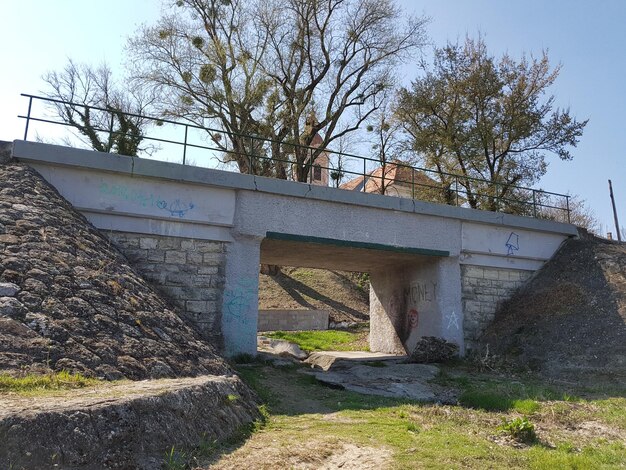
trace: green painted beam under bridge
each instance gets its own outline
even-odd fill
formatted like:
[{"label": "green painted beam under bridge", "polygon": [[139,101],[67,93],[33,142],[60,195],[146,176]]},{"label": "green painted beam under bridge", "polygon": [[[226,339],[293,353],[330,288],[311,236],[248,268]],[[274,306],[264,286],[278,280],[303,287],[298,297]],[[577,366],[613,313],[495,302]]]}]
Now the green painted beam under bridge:
[{"label": "green painted beam under bridge", "polygon": [[261,262],[265,264],[273,264],[283,266],[291,266],[362,272],[379,270],[384,268],[406,264],[419,264],[435,257],[450,257],[449,251],[409,247],[372,243],[272,232],[267,232],[266,237],[261,244]]}]

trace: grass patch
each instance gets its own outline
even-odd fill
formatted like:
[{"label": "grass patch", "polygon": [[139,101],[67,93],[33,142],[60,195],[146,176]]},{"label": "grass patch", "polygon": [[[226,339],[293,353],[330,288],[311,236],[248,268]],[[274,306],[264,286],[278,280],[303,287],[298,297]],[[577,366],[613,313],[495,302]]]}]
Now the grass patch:
[{"label": "grass patch", "polygon": [[317,351],[345,351],[362,350],[363,346],[356,344],[363,336],[357,333],[346,331],[326,330],[308,331],[292,332],[278,331],[265,334],[268,338],[281,339],[286,340],[296,344],[303,350],[308,352]]},{"label": "grass patch", "polygon": [[480,409],[488,411],[502,411],[515,410],[523,414],[532,414],[540,410],[541,406],[535,399],[514,399],[501,393],[478,390],[469,390],[464,392],[459,399],[460,404],[469,408]]},{"label": "grass patch", "polygon": [[95,385],[102,382],[98,379],[88,378],[79,373],[73,374],[66,371],[39,375],[35,374],[30,374],[19,377],[14,377],[7,374],[0,374],[0,392],[10,392],[23,393],[53,390],[61,390],[81,388]]},{"label": "grass patch", "polygon": [[533,414],[537,412],[541,409],[541,405],[537,401],[530,399],[523,400],[514,400],[512,404],[512,408],[521,413],[527,415]]},{"label": "grass patch", "polygon": [[480,409],[488,411],[504,411],[509,410],[512,406],[512,399],[497,393],[473,390],[470,390],[463,392],[459,399],[460,404],[469,408]]},{"label": "grass patch", "polygon": [[[272,448],[274,453],[267,454],[267,468],[279,468],[288,458],[291,465],[305,462],[312,467],[325,465],[325,457],[342,448],[337,442],[353,443],[366,448],[384,448],[391,452],[389,467],[396,469],[432,468],[436,469],[459,468],[481,469],[486,468],[619,468],[626,459],[626,447],[615,430],[623,429],[626,412],[626,398],[575,401],[533,379],[491,374],[466,375],[461,367],[437,378],[464,389],[464,406],[422,404],[405,400],[363,395],[322,386],[316,381],[293,370],[285,370],[258,364],[243,373],[253,378],[253,386],[261,396],[272,387],[272,412],[262,432],[253,434],[250,439],[228,457],[229,468],[254,468],[257,448]],[[614,431],[605,434],[581,433],[575,424],[588,421],[605,423]],[[294,396],[307,397],[308,403],[304,411],[296,411]],[[304,435],[312,446],[305,451],[298,445]],[[527,446],[512,445],[512,440],[534,445]],[[497,437],[506,434],[510,439]]]}]

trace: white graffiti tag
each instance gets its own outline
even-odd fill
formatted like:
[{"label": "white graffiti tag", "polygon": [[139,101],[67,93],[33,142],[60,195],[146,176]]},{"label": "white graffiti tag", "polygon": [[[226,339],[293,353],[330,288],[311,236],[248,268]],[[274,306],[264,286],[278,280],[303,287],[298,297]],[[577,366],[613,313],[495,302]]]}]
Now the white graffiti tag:
[{"label": "white graffiti tag", "polygon": [[447,321],[447,327],[446,327],[449,331],[452,327],[456,330],[460,329],[459,321],[460,319],[458,315],[453,311],[451,313],[445,316],[445,318]]}]

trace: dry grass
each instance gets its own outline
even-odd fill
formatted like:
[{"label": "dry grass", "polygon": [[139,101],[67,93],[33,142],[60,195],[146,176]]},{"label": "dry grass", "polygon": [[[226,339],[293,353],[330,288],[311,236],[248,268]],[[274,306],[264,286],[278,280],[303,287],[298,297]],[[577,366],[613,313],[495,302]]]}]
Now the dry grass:
[{"label": "dry grass", "polygon": [[[532,378],[523,378],[497,374],[482,374],[460,367],[452,368],[438,380],[466,391],[484,392],[492,390],[501,395],[499,403],[509,403],[504,409],[496,410],[476,406],[424,404],[356,394],[321,386],[293,369],[278,369],[260,364],[246,367],[243,375],[263,394],[272,412],[266,426],[245,442],[222,450],[222,454],[213,458],[211,468],[227,469],[244,468],[408,469],[421,468],[535,468],[542,469],[565,468],[623,468],[626,461],[626,399],[619,396],[585,400],[549,388]],[[532,422],[538,439],[530,443],[521,443],[499,428],[504,420]]]}]

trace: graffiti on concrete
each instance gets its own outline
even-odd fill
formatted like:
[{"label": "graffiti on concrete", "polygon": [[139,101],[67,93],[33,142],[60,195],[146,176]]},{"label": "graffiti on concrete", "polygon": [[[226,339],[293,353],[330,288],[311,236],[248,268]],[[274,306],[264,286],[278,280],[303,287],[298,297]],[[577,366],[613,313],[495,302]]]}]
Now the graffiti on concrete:
[{"label": "graffiti on concrete", "polygon": [[404,304],[402,293],[400,290],[395,290],[389,298],[388,303],[388,308],[387,312],[391,318],[401,318],[405,309]]},{"label": "graffiti on concrete", "polygon": [[257,285],[256,280],[251,278],[247,279],[239,279],[233,288],[224,290],[224,320],[228,323],[236,323],[242,325],[248,325],[252,320],[250,313],[258,301],[257,296]]},{"label": "graffiti on concrete", "polygon": [[446,329],[449,330],[453,329],[458,331],[459,329],[460,331],[460,319],[458,315],[454,310],[450,313],[445,315],[444,320],[445,323],[446,321]]},{"label": "graffiti on concrete", "polygon": [[124,184],[110,184],[101,180],[99,190],[100,194],[130,203],[134,205],[148,208],[153,207],[166,212],[172,217],[183,218],[187,213],[195,207],[192,201],[184,202],[180,198],[176,198],[169,200],[153,193],[130,187]]},{"label": "graffiti on concrete", "polygon": [[158,200],[156,204],[158,208],[169,212],[171,216],[177,216],[180,218],[184,217],[188,211],[194,208],[193,202],[185,203],[187,204],[181,202],[180,199],[176,199],[173,201],[168,203],[167,201],[163,200]]},{"label": "graffiti on concrete", "polygon": [[419,318],[419,314],[417,309],[413,308],[414,309],[409,310],[408,314],[409,326],[412,330],[416,329],[418,325]]},{"label": "graffiti on concrete", "polygon": [[153,194],[149,194],[143,191],[129,187],[123,184],[111,184],[101,181],[99,189],[100,194],[114,197],[121,200],[129,202],[144,207],[155,206],[157,199]]},{"label": "graffiti on concrete", "polygon": [[519,251],[519,235],[514,232],[511,232],[505,244],[505,245],[507,249],[507,256],[513,255],[515,251]]},{"label": "graffiti on concrete", "polygon": [[404,296],[407,303],[411,305],[415,305],[419,302],[431,302],[437,300],[437,293],[438,285],[436,282],[428,281],[419,281],[412,284],[404,290]]}]

